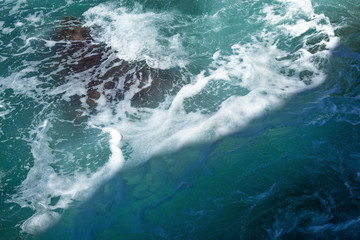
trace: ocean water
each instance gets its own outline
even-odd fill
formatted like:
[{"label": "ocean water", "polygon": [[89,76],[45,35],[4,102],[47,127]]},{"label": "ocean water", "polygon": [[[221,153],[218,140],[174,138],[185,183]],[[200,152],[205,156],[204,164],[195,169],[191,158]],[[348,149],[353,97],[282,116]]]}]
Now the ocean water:
[{"label": "ocean water", "polygon": [[54,1],[24,0],[0,0],[0,239],[360,239],[360,0],[199,0],[169,1],[156,0],[116,1],[62,0]]}]

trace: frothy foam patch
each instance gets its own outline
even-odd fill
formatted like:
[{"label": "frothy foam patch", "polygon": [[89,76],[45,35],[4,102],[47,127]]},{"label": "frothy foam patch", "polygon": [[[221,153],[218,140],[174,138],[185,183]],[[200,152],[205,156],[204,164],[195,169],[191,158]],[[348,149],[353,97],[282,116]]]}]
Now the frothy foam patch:
[{"label": "frothy foam patch", "polygon": [[[283,3],[287,6],[287,10],[286,14],[282,14],[277,11],[279,6],[268,5],[262,10],[266,15],[265,19],[272,25],[280,28],[284,34],[288,34],[294,37],[298,37],[304,34],[308,31],[312,29],[316,31],[316,35],[321,35],[321,33],[325,33],[329,37],[326,41],[322,39],[322,43],[326,45],[330,49],[335,47],[338,42],[338,38],[335,36],[334,31],[332,27],[328,18],[322,14],[315,14],[312,7],[311,1],[289,0],[277,0]],[[310,35],[305,37],[308,39],[314,36]],[[305,46],[306,41],[304,41]]]},{"label": "frothy foam patch", "polygon": [[2,34],[10,34],[14,29],[15,28],[6,27],[2,29]]},{"label": "frothy foam patch", "polygon": [[276,0],[279,2],[283,3],[288,4],[287,8],[288,12],[286,13],[297,11],[300,9],[302,12],[307,13],[312,13],[313,11],[312,3],[311,0]]},{"label": "frothy foam patch", "polygon": [[[27,176],[19,188],[19,192],[15,195],[11,201],[16,203],[23,207],[28,207],[35,211],[34,215],[25,221],[21,226],[23,231],[33,234],[39,233],[55,223],[60,219],[59,210],[68,208],[75,200],[80,201],[85,199],[91,195],[98,185],[105,180],[113,176],[116,172],[120,170],[124,161],[121,150],[118,146],[121,140],[121,134],[116,130],[108,127],[102,130],[110,135],[109,145],[110,143],[111,156],[109,160],[101,167],[94,172],[74,171],[71,175],[55,171],[53,166],[56,165],[57,161],[50,146],[51,139],[47,133],[51,131],[52,125],[47,120],[33,132],[37,137],[31,142],[31,151],[34,158],[34,165],[29,171]],[[74,169],[76,169],[76,163],[74,163]]]},{"label": "frothy foam patch", "polygon": [[112,154],[108,163],[107,166],[111,172],[119,170],[122,166],[124,162],[124,158],[123,158],[121,150],[119,147],[120,142],[122,137],[121,138],[121,134],[115,129],[111,128],[104,128],[103,131],[109,133],[111,137],[110,142],[110,149],[112,153]]},{"label": "frothy foam patch", "polygon": [[28,219],[22,224],[22,230],[28,233],[33,234],[34,234],[45,231],[47,228],[53,225],[60,220],[61,216],[60,214],[55,212],[50,211],[47,211],[43,212],[38,212]]},{"label": "frothy foam patch", "polygon": [[[10,105],[10,104],[6,102],[2,99],[0,99],[0,118],[5,119],[7,115],[13,111],[13,109]],[[1,128],[0,130],[1,132]]]},{"label": "frothy foam patch", "polygon": [[36,74],[37,70],[37,69],[31,66],[28,67],[17,72],[13,73],[9,76],[4,78],[0,76],[0,89],[11,89],[13,90],[15,94],[19,94],[27,96],[35,99],[42,95],[41,94],[43,90],[42,89],[37,87],[43,82],[40,82],[38,78],[35,76],[31,76],[35,72]]},{"label": "frothy foam patch", "polygon": [[[27,4],[27,0],[18,0],[16,1],[12,1],[17,3],[15,5],[10,11],[9,14],[10,15],[18,14],[20,8]],[[9,3],[11,2],[10,0]]]},{"label": "frothy foam patch", "polygon": [[84,13],[86,21],[85,26],[94,28],[92,32],[96,40],[105,43],[117,51],[118,58],[130,61],[138,61],[145,60],[150,67],[157,68],[166,69],[177,66],[183,67],[186,65],[185,54],[178,34],[174,34],[167,36],[163,33],[170,25],[173,20],[173,16],[169,13],[162,13],[144,12],[140,5],[130,11],[123,7],[119,7],[109,4],[102,4],[92,8]]},{"label": "frothy foam patch", "polygon": [[40,22],[41,22],[42,25],[44,21],[44,15],[42,11],[38,11],[33,14],[30,14],[24,19],[33,24]]},{"label": "frothy foam patch", "polygon": [[[251,43],[245,44],[240,43],[232,45],[232,55],[223,55],[221,51],[216,51],[213,55],[213,60],[208,70],[194,77],[192,83],[182,87],[175,97],[171,99],[170,107],[165,109],[135,109],[125,102],[118,103],[114,114],[102,114],[102,111],[90,120],[91,124],[101,126],[110,124],[122,133],[126,144],[124,151],[129,153],[132,160],[128,164],[148,159],[151,155],[161,152],[174,150],[187,144],[202,141],[210,141],[239,130],[244,127],[254,118],[283,105],[287,98],[303,90],[313,88],[322,83],[325,79],[324,68],[320,63],[327,61],[331,49],[338,41],[326,16],[314,14],[310,1],[306,1],[284,0],[273,6],[265,5],[262,12],[263,19],[259,19],[265,26],[264,30],[259,30],[253,38]],[[204,104],[194,99],[210,99],[214,88],[218,88],[223,83],[228,84],[229,88],[238,87],[240,91],[226,97],[212,110],[208,110],[208,105],[213,107],[211,102],[203,101]],[[296,47],[290,51],[284,47],[290,41],[297,42]],[[192,105],[197,102],[196,108]]]}]

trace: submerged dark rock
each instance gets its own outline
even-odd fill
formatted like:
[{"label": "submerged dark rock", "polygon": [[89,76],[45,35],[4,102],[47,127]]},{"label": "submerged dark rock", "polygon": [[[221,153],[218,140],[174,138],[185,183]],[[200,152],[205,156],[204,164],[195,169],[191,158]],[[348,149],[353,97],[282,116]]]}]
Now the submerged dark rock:
[{"label": "submerged dark rock", "polygon": [[132,106],[141,107],[157,107],[159,103],[165,99],[166,95],[174,91],[174,82],[181,77],[178,70],[165,70],[152,68],[147,65],[145,61],[133,62],[129,62],[118,58],[115,51],[101,43],[97,43],[91,36],[89,28],[82,26],[80,19],[69,17],[63,19],[60,25],[55,32],[54,40],[60,43],[60,47],[58,53],[61,59],[60,61],[66,70],[62,73],[76,78],[84,82],[87,89],[86,96],[82,96],[89,107],[94,108],[98,99],[103,95],[109,102],[123,100],[126,95],[129,94]]},{"label": "submerged dark rock", "polygon": [[74,41],[78,41],[91,40],[90,29],[85,27],[81,26],[81,22],[78,18],[72,17],[66,17],[61,20],[61,25],[57,30],[56,35],[54,38],[55,41],[68,40]]}]

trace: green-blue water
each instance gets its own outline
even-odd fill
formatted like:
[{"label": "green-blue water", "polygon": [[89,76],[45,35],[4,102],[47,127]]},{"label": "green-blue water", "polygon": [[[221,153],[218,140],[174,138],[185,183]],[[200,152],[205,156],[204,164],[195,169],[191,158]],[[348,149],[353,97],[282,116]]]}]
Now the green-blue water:
[{"label": "green-blue water", "polygon": [[360,2],[356,0],[248,0],[164,1],[160,0],[116,1],[70,1],[2,0],[0,7],[0,239],[360,239]]}]

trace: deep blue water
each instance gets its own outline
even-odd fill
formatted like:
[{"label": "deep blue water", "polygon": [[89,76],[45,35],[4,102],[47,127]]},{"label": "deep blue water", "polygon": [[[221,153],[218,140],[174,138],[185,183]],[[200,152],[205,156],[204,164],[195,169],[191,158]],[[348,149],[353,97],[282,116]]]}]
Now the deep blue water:
[{"label": "deep blue water", "polygon": [[0,7],[0,239],[359,239],[360,235],[360,21],[360,2],[335,0],[193,1],[38,1],[2,0]]}]

